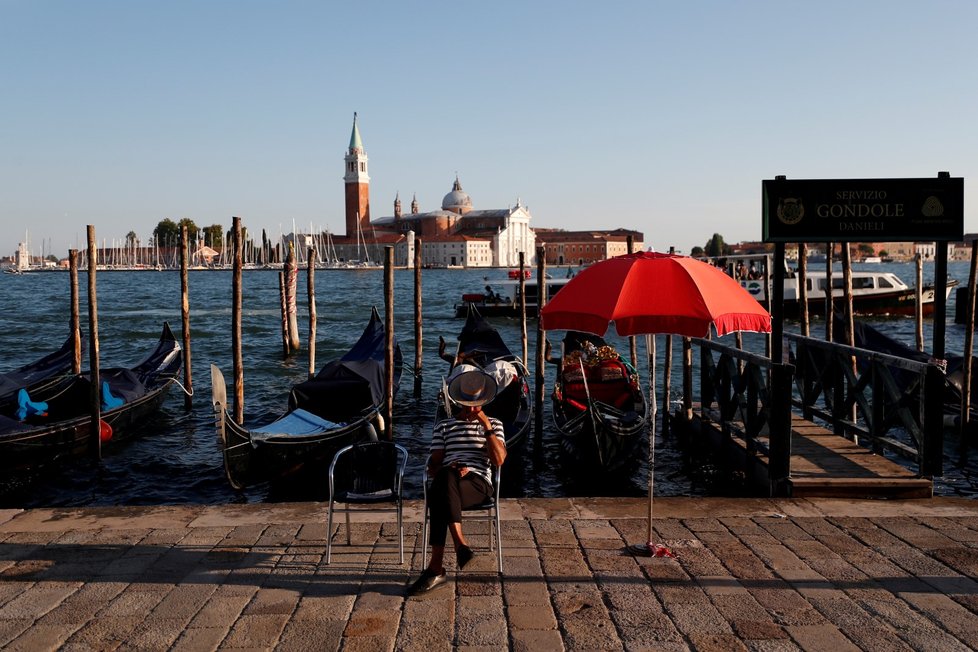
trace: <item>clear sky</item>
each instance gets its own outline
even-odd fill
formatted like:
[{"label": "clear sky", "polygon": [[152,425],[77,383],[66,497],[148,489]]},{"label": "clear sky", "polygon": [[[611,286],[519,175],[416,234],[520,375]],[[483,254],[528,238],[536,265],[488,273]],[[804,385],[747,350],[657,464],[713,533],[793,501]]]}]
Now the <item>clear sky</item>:
[{"label": "clear sky", "polygon": [[265,228],[271,236],[311,225],[343,233],[343,160],[356,110],[369,163],[373,217],[391,215],[398,191],[406,211],[415,193],[422,211],[438,209],[457,173],[475,208],[503,208],[523,199],[537,227],[638,229],[656,250],[702,245],[716,231],[729,242],[761,239],[761,180],[784,174],[791,178],[929,177],[944,169],[965,179],[965,229],[978,231],[978,3],[971,0],[527,2],[427,2],[0,0],[0,254],[9,256],[29,232],[30,249],[64,256],[69,247],[85,248],[86,225],[94,224],[98,240],[122,240],[131,229],[146,243],[160,219],[190,217],[198,226],[229,225],[236,214],[253,234]]}]

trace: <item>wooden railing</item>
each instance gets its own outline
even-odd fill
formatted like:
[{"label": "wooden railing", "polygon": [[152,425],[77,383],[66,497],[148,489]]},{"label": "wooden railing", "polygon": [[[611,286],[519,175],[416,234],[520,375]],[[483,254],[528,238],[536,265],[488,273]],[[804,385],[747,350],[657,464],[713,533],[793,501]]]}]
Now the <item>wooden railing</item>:
[{"label": "wooden railing", "polygon": [[794,363],[797,394],[792,397],[793,404],[801,409],[805,419],[817,418],[826,422],[837,434],[869,445],[877,452],[888,450],[916,462],[921,476],[939,476],[943,474],[943,401],[944,373],[935,363],[923,363],[798,335],[785,333],[785,337]]},{"label": "wooden railing", "polygon": [[692,343],[700,347],[700,418],[717,423],[723,433],[743,441],[749,458],[761,455],[768,457],[768,471],[772,494],[781,494],[790,472],[791,395],[793,368],[787,364],[775,364],[768,358],[709,340],[693,339]]}]

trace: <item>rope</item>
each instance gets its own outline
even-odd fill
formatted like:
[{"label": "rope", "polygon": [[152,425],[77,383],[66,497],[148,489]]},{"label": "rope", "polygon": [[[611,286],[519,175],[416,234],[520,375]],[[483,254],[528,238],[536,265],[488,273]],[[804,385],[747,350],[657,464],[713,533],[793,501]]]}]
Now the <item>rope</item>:
[{"label": "rope", "polygon": [[189,392],[180,381],[175,378],[171,381],[180,387],[183,392],[189,397],[194,397],[194,390],[191,389]]}]

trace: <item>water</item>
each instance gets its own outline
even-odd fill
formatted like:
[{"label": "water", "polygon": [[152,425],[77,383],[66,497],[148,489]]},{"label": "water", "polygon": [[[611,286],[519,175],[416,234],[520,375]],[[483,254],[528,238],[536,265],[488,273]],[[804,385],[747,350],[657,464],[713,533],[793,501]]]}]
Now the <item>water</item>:
[{"label": "water", "polygon": [[[174,387],[159,414],[148,420],[135,440],[107,448],[100,462],[82,458],[29,479],[8,478],[0,483],[0,506],[12,507],[250,502],[321,497],[326,494],[325,478],[313,478],[311,484],[291,493],[265,484],[237,493],[225,481],[210,401],[209,365],[216,364],[231,378],[231,273],[226,271],[192,271],[189,275],[194,395],[193,408],[186,412],[181,389]],[[420,495],[418,482],[434,415],[434,400],[447,366],[436,354],[440,335],[452,344],[463,320],[454,318],[454,304],[463,292],[475,292],[505,277],[505,270],[425,270],[423,277],[424,330],[424,381],[420,400],[413,397],[414,324],[413,309],[414,273],[408,269],[395,271],[395,328],[407,365],[394,408],[395,438],[410,450],[412,462],[404,488],[409,496]],[[140,360],[154,344],[165,319],[180,338],[180,284],[178,272],[112,272],[99,272],[97,288],[101,366],[128,366]],[[267,422],[285,410],[289,386],[304,379],[308,370],[307,350],[283,360],[281,343],[277,271],[253,271],[243,274],[243,351],[245,382],[245,423],[251,425]],[[57,347],[67,336],[69,279],[66,273],[49,272],[20,276],[0,275],[0,369],[8,370],[33,360]],[[359,338],[373,304],[383,313],[383,273],[375,270],[320,270],[315,274],[318,320],[317,367],[345,352]],[[557,452],[548,399],[545,403],[544,436],[538,448],[531,437],[522,455],[512,457],[505,467],[504,492],[508,496],[553,497],[573,495],[645,495],[648,467],[641,459],[630,477],[596,483],[566,476]],[[688,471],[674,440],[657,436],[655,485],[657,495],[703,495],[711,491],[708,473]],[[948,474],[936,489],[939,493],[973,495],[978,487],[978,461],[956,459],[956,446],[949,443]],[[912,343],[915,331],[911,319],[873,321],[883,331]],[[953,324],[954,294],[948,308],[947,351],[963,350],[964,327]],[[495,320],[505,341],[519,355],[521,333],[515,320]],[[307,336],[305,273],[299,274],[299,323],[302,340]],[[882,265],[905,280],[913,281],[913,265]],[[80,275],[83,328],[87,323],[87,275]],[[968,263],[950,263],[950,275],[966,283]],[[530,359],[534,356],[535,322],[529,323]],[[681,388],[680,371],[675,369],[672,385]],[[609,338],[621,350],[628,350],[625,341]],[[548,387],[552,387],[553,367],[548,370]],[[659,337],[660,364],[664,339]]]}]

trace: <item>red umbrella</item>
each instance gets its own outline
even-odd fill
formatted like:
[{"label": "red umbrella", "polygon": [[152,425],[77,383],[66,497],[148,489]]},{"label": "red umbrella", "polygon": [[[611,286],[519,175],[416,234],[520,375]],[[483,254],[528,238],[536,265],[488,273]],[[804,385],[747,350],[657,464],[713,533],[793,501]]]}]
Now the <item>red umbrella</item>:
[{"label": "red umbrella", "polygon": [[638,252],[601,261],[583,270],[563,287],[541,312],[545,330],[578,330],[603,335],[613,320],[619,336],[665,333],[705,338],[712,324],[719,336],[736,331],[771,332],[770,314],[735,280],[716,267],[690,257],[649,252]]},{"label": "red umbrella", "polygon": [[[771,315],[735,280],[716,267],[689,257],[641,251],[592,264],[568,282],[540,312],[544,330],[575,330],[604,335],[613,321],[620,336],[666,334],[675,334],[692,337],[706,337],[713,326],[718,336],[737,331],[771,332]],[[654,385],[655,350],[654,337],[648,337],[651,420],[649,474],[649,515],[647,544],[636,547],[655,555],[662,548],[652,543],[654,447],[656,408]]]}]

